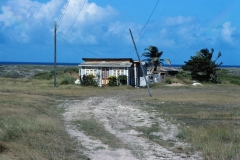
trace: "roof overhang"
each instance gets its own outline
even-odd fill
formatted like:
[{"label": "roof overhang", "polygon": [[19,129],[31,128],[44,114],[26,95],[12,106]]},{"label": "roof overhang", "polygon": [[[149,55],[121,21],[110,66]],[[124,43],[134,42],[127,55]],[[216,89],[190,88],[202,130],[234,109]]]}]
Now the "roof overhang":
[{"label": "roof overhang", "polygon": [[102,63],[82,63],[77,66],[82,67],[120,67],[118,68],[125,67],[131,67],[132,65],[132,63],[124,63],[116,64]]},{"label": "roof overhang", "polygon": [[131,58],[82,58],[82,60],[87,61],[91,60],[104,61],[109,61],[110,60],[117,61],[121,60],[119,61],[126,61],[127,60],[133,62],[133,59]]}]

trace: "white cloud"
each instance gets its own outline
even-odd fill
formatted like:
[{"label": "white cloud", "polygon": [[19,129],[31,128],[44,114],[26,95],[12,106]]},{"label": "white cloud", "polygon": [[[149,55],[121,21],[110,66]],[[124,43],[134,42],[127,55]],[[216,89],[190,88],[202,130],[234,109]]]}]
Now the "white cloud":
[{"label": "white cloud", "polygon": [[[107,31],[104,35],[104,39],[107,41],[113,41],[113,39],[117,41],[117,43],[123,43],[132,44],[132,41],[129,30],[130,28],[134,37],[136,37],[138,33],[139,34],[141,27],[141,26],[134,23],[126,22],[121,22],[117,21],[110,24]],[[137,41],[138,41],[138,38],[134,39]]]},{"label": "white cloud", "polygon": [[[41,3],[36,1],[30,0],[8,0],[0,9],[0,30],[6,35],[13,33],[19,33],[9,38],[8,37],[8,41],[16,41],[22,43],[31,43],[33,40],[46,38],[47,36],[52,38],[53,26],[54,21],[58,20],[62,16],[65,0],[52,0],[46,3]],[[86,2],[79,15],[78,14],[85,1],[86,0],[69,0],[69,4],[59,29],[62,33],[67,33],[71,26],[72,27],[70,31],[68,35],[74,38],[82,38],[86,41],[88,41],[91,43],[96,43],[96,39],[94,35],[92,30],[102,23],[108,22],[113,16],[117,14],[117,13],[110,5],[105,8],[101,7],[94,3],[90,3]],[[40,30],[43,33],[39,34]],[[84,36],[88,36],[85,39]],[[73,22],[75,22],[73,26]],[[45,40],[41,40],[44,42]]]},{"label": "white cloud", "polygon": [[231,22],[226,22],[222,25],[222,29],[220,31],[220,36],[224,41],[229,43],[232,44],[234,43],[234,38],[232,37],[235,31],[236,31],[236,27],[231,27]]},{"label": "white cloud", "polygon": [[103,8],[94,3],[87,3],[87,1],[83,7],[83,5],[85,0],[70,0],[67,9],[60,26],[59,28],[63,33],[67,33],[68,32],[70,27],[72,27],[71,32],[70,34],[74,32],[76,32],[74,34],[78,33],[82,33],[87,30],[88,33],[90,30],[94,30],[94,28],[99,27],[105,23],[109,23],[109,21],[112,17],[116,15],[118,13],[110,6],[105,7],[107,8]]},{"label": "white cloud", "polygon": [[193,21],[194,20],[193,17],[188,17],[178,16],[176,17],[170,17],[165,20],[164,24],[168,26],[180,25],[189,23]]}]

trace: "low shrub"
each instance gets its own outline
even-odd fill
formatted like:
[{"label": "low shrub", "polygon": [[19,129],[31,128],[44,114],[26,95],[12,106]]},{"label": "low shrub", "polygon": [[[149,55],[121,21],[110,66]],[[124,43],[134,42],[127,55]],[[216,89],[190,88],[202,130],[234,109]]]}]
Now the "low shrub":
[{"label": "low shrub", "polygon": [[127,76],[125,75],[119,75],[118,78],[119,83],[120,81],[120,86],[122,84],[123,85],[127,84]]},{"label": "low shrub", "polygon": [[90,75],[83,75],[82,79],[80,79],[81,83],[81,85],[86,86],[98,86],[98,84],[94,78],[96,77],[92,74],[88,74]]},{"label": "low shrub", "polygon": [[60,81],[60,85],[63,85],[74,84],[75,78],[70,76],[64,76],[64,78]]},{"label": "low shrub", "polygon": [[181,79],[191,79],[191,75],[189,73],[182,71],[180,71],[180,73],[179,71],[177,75],[176,73],[176,78]]},{"label": "low shrub", "polygon": [[180,71],[177,75],[172,77],[168,77],[165,79],[165,83],[171,84],[174,83],[178,83],[191,84],[192,82],[191,75],[189,73],[182,71]]},{"label": "low shrub", "polygon": [[115,86],[119,85],[118,82],[117,78],[115,77],[117,76],[110,76],[108,77],[109,81],[108,86]]},{"label": "low shrub", "polygon": [[80,70],[76,67],[71,67],[64,69],[64,71],[62,72],[67,73],[78,73],[79,71]]},{"label": "low shrub", "polygon": [[171,78],[166,78],[165,81],[165,83],[170,84],[172,84],[172,82]]},{"label": "low shrub", "polygon": [[48,80],[52,79],[54,75],[54,71],[53,70],[49,72],[44,72],[38,73],[33,76],[33,78],[43,80]]}]

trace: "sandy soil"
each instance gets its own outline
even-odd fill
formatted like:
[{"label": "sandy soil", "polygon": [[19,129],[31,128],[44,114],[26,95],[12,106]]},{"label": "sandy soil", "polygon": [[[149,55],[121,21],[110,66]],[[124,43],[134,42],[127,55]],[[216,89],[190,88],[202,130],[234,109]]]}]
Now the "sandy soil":
[{"label": "sandy soil", "polygon": [[[95,160],[138,160],[136,159],[145,160],[149,160],[170,159],[168,160],[193,159],[195,160],[202,159],[198,154],[192,155],[187,155],[183,153],[174,153],[169,149],[165,148],[154,142],[142,137],[140,133],[133,129],[134,127],[139,126],[150,126],[157,121],[160,122],[161,132],[157,132],[152,134],[159,136],[162,140],[171,140],[175,143],[175,147],[180,147],[184,148],[187,144],[183,144],[177,140],[176,136],[178,133],[178,127],[160,118],[155,116],[154,112],[150,113],[142,110],[141,107],[137,106],[126,100],[126,98],[117,96],[119,97],[92,97],[84,100],[78,101],[65,101],[63,104],[67,111],[64,114],[65,125],[68,132],[71,136],[76,138],[86,149],[84,152],[90,159]],[[97,119],[104,124],[106,130],[115,135],[122,143],[126,144],[126,148],[113,149],[108,146],[104,144],[99,140],[93,139],[92,138],[76,128],[76,126],[71,122],[78,120],[85,119],[89,119],[92,115]]]}]

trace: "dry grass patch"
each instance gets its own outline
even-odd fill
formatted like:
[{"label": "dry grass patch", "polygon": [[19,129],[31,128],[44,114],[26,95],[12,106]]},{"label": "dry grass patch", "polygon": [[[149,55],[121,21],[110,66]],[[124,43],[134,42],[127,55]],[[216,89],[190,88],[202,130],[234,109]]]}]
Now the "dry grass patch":
[{"label": "dry grass patch", "polygon": [[160,93],[155,93],[153,97],[138,98],[145,107],[143,108],[149,112],[154,112],[160,116],[172,121],[174,123],[181,123],[181,131],[177,137],[182,140],[190,143],[192,146],[185,148],[184,152],[199,151],[201,152],[204,159],[234,159],[240,158],[240,127],[239,123],[240,117],[240,88],[236,88],[236,86],[210,85],[205,85],[201,87],[190,87],[170,89],[165,88]]},{"label": "dry grass patch", "polygon": [[[77,145],[67,134],[61,120],[60,114],[62,113],[61,109],[57,109],[55,101],[53,96],[45,96],[45,95],[35,91],[42,87],[37,87],[33,90],[29,90],[28,85],[24,86],[24,82],[22,85],[14,86],[4,86],[0,85],[0,151],[0,159],[6,160],[13,159],[81,159],[77,155],[75,149]],[[44,92],[49,95],[47,91]]]}]

